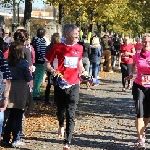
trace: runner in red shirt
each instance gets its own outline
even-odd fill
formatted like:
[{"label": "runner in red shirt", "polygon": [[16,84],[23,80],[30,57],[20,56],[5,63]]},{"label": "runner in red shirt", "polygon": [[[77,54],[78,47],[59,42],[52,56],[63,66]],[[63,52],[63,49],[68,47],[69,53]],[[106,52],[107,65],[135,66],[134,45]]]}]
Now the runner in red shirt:
[{"label": "runner in red shirt", "polygon": [[[130,74],[132,66],[133,61],[132,57],[135,53],[135,50],[134,45],[131,44],[129,37],[125,37],[124,39],[124,43],[125,44],[121,45],[121,65],[122,79],[122,83],[123,87],[122,90],[123,92],[127,91],[125,89],[125,83],[124,78],[128,76]],[[130,81],[131,80],[128,80],[128,84],[127,88],[129,89],[131,88]]]},{"label": "runner in red shirt", "polygon": [[142,39],[138,38],[136,40],[137,43],[134,45],[136,53],[140,53],[142,49],[142,45],[141,40]]},{"label": "runner in red shirt", "polygon": [[[64,43],[59,43],[54,45],[51,49],[46,55],[45,57],[47,61],[46,61],[44,65],[48,71],[49,71],[54,74],[55,77],[60,72],[63,76],[64,80],[67,81],[68,85],[57,85],[55,89],[55,93],[59,93],[56,95],[57,115],[59,123],[58,133],[59,137],[63,138],[64,136],[64,113],[66,113],[66,135],[64,141],[64,145],[63,150],[69,150],[69,146],[71,142],[72,134],[74,128],[75,112],[79,98],[79,74],[88,74],[85,70],[82,63],[82,56],[83,48],[81,45],[77,44],[79,38],[79,34],[78,27],[72,24],[68,24],[64,26],[64,36],[66,39]],[[56,62],[55,65],[55,70],[50,64],[50,62],[52,62],[57,59],[58,63],[56,68]]]}]

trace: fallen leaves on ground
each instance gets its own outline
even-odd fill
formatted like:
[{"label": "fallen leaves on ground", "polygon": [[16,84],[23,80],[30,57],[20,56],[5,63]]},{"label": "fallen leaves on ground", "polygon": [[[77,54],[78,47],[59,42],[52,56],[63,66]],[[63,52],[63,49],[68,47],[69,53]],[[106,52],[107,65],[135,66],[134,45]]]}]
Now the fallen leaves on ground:
[{"label": "fallen leaves on ground", "polygon": [[24,131],[27,137],[28,135],[28,137],[32,136],[34,131],[50,131],[54,128],[50,127],[53,125],[51,124],[56,124],[57,127],[57,123],[56,110],[54,105],[46,106],[42,105],[45,103],[41,102],[35,102],[35,108],[25,120],[24,125]]}]

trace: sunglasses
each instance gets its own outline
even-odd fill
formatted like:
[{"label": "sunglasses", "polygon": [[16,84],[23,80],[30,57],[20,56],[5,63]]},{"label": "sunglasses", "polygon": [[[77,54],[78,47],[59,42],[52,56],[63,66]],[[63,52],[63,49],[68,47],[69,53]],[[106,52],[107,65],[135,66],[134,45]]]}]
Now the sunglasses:
[{"label": "sunglasses", "polygon": [[6,33],[4,34],[8,34],[10,33]]}]

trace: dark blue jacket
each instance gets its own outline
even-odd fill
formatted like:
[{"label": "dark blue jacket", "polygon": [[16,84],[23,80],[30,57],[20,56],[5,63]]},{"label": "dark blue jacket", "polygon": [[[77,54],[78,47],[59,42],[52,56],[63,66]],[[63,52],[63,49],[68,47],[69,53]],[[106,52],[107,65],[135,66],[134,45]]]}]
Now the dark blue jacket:
[{"label": "dark blue jacket", "polygon": [[100,47],[94,48],[91,47],[90,61],[91,62],[100,62],[101,52],[101,45]]},{"label": "dark blue jacket", "polygon": [[23,59],[19,61],[17,65],[13,67],[9,67],[12,77],[12,80],[25,80],[26,82],[30,82],[31,79],[32,81],[32,77],[30,73],[29,66],[29,62],[28,64],[27,60]]}]

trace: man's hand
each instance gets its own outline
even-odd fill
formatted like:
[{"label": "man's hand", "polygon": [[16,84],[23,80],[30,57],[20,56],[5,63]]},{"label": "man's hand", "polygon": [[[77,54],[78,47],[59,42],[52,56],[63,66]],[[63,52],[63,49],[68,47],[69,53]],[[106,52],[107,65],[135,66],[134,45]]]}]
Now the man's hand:
[{"label": "man's hand", "polygon": [[83,71],[81,75],[89,75],[87,71]]},{"label": "man's hand", "polygon": [[55,70],[54,70],[50,72],[52,73],[51,74],[55,77],[60,73]]}]

